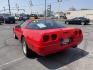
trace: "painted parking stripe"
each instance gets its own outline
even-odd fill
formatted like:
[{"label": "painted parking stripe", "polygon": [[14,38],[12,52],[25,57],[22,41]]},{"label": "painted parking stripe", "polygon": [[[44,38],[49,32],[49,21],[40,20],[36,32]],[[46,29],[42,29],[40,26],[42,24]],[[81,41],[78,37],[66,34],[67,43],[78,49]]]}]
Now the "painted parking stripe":
[{"label": "painted parking stripe", "polygon": [[25,59],[25,56],[17,59],[15,59],[9,62],[5,63],[1,65],[0,64],[0,68],[3,66],[14,63],[15,62],[22,60],[24,57]]}]

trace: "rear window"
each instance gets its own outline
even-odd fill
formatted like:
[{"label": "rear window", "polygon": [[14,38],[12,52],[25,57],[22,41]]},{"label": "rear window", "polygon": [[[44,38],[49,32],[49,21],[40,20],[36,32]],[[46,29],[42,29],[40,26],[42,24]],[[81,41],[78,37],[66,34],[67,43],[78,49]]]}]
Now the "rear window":
[{"label": "rear window", "polygon": [[27,28],[32,29],[51,29],[60,28],[64,28],[64,26],[63,25],[58,23],[54,21],[50,21],[46,20],[47,21],[42,20],[44,21],[41,20],[39,21],[30,22],[27,26]]}]

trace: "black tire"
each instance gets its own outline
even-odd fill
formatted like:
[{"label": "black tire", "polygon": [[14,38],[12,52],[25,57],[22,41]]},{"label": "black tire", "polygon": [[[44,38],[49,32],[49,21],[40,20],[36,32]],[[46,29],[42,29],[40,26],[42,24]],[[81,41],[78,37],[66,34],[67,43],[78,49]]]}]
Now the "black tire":
[{"label": "black tire", "polygon": [[14,38],[17,39],[18,39],[18,38],[14,32]]},{"label": "black tire", "polygon": [[85,22],[85,25],[88,25],[90,23]]},{"label": "black tire", "polygon": [[67,22],[66,20],[65,24],[69,24],[68,20]]},{"label": "black tire", "polygon": [[15,24],[15,21],[13,21],[13,24]]},{"label": "black tire", "polygon": [[29,58],[30,57],[32,57],[36,55],[35,52],[34,52],[30,49],[28,47],[26,43],[25,38],[22,38],[22,50],[25,56]]},{"label": "black tire", "polygon": [[81,25],[85,25],[86,23],[85,22],[81,22]]},{"label": "black tire", "polygon": [[77,48],[79,46],[73,46],[73,48]]}]

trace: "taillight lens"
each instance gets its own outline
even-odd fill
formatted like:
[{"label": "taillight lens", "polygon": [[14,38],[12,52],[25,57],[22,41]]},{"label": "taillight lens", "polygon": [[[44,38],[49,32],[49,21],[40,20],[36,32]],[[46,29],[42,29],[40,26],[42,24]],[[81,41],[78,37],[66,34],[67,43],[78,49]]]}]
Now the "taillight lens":
[{"label": "taillight lens", "polygon": [[57,38],[57,36],[58,35],[55,34],[51,35],[51,39],[54,40],[58,39]]},{"label": "taillight lens", "polygon": [[75,35],[79,35],[82,34],[82,31],[80,30],[74,32]]},{"label": "taillight lens", "polygon": [[43,42],[47,42],[49,39],[49,35],[44,35],[43,38]]},{"label": "taillight lens", "polygon": [[78,31],[75,31],[74,34],[77,35],[78,35]]},{"label": "taillight lens", "polygon": [[79,30],[79,34],[82,34],[82,32],[83,31]]}]

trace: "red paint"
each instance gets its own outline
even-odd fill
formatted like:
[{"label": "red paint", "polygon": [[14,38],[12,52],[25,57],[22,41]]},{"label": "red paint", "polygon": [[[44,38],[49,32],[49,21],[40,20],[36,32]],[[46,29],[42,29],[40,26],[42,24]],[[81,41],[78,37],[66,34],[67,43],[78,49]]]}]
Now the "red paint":
[{"label": "red paint", "polygon": [[[17,36],[20,41],[21,39],[21,38],[23,35],[29,48],[31,49],[38,54],[42,56],[44,56],[58,52],[60,52],[68,48],[70,48],[78,45],[82,42],[83,38],[83,35],[81,30],[76,28],[63,28],[53,29],[39,30],[35,30],[27,29],[26,26],[30,21],[31,23],[31,20],[27,20],[24,27],[22,28],[15,28],[14,26],[13,30],[14,32]],[[66,39],[67,38],[72,38],[72,40],[69,44],[63,45],[60,43],[61,38],[62,39]],[[43,41],[43,36],[44,36],[47,35],[49,36],[49,40],[46,42]],[[52,40],[51,37],[53,34],[56,34],[57,36],[56,40]],[[75,32],[76,30],[76,34]]]}]

